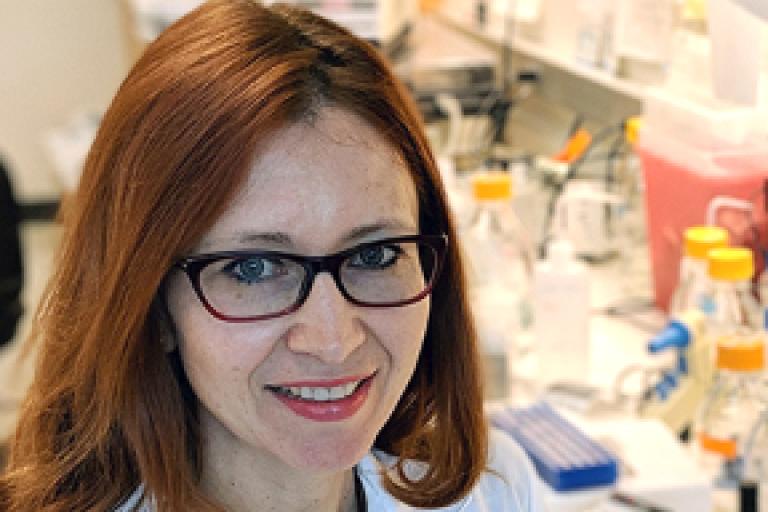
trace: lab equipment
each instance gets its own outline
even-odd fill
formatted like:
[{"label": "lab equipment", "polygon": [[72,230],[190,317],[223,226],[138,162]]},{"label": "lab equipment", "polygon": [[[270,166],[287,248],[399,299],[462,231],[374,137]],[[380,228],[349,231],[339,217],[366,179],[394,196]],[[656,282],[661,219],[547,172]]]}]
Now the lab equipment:
[{"label": "lab equipment", "polygon": [[597,68],[610,67],[610,63],[606,62],[608,57],[613,54],[612,44],[614,37],[612,32],[613,26],[614,7],[611,2],[604,0],[581,0],[575,3],[579,5],[578,25],[574,55],[576,61]]},{"label": "lab equipment", "polygon": [[[715,226],[693,226],[684,231],[684,254],[680,263],[680,279],[671,299],[669,315],[671,320],[664,330],[650,340],[648,347],[650,353],[657,353],[674,348],[677,353],[677,366],[674,372],[679,378],[680,383],[692,386],[696,389],[686,390],[686,409],[690,415],[701,399],[706,387],[710,383],[712,371],[709,361],[709,349],[701,336],[704,323],[704,316],[712,312],[712,285],[707,273],[707,255],[710,250],[728,245],[729,234],[725,229]],[[659,382],[656,387],[657,397],[665,401],[673,389],[677,386],[677,381],[671,384],[668,379]],[[689,383],[684,381],[689,373],[694,381]]]},{"label": "lab equipment", "polygon": [[670,317],[675,318],[690,310],[698,310],[706,314],[711,312],[711,285],[707,272],[707,258],[709,250],[728,246],[729,235],[725,229],[715,226],[695,226],[686,229],[684,233],[684,254],[680,264],[679,283],[672,296],[669,311]]},{"label": "lab equipment", "polygon": [[481,349],[484,355],[486,378],[486,396],[490,399],[504,399],[508,393],[510,358],[515,346],[524,331],[528,331],[531,323],[530,285],[533,262],[533,250],[525,232],[511,208],[512,178],[506,173],[483,173],[473,175],[472,184],[476,207],[472,220],[464,233],[465,245],[469,259],[471,303],[477,326]]},{"label": "lab equipment", "polygon": [[[764,23],[745,9],[734,0],[708,0],[708,26],[711,44],[712,80],[715,95],[722,100],[740,104],[754,106],[758,103],[762,56],[762,42]],[[738,31],[732,28],[739,27]]]},{"label": "lab equipment", "polygon": [[757,512],[760,510],[759,505],[759,488],[756,482],[745,482],[739,485],[739,512]]},{"label": "lab equipment", "polygon": [[[648,344],[648,349],[651,354],[655,354],[671,349],[677,351],[675,374],[682,379],[690,373],[693,378],[704,383],[709,382],[710,370],[711,365],[707,362],[709,352],[706,348],[702,349],[699,345],[703,344],[702,333],[705,322],[705,316],[700,310],[689,310],[679,315],[668,323],[662,331],[651,339]],[[691,360],[688,351],[693,348],[698,349],[696,353],[699,357]]]},{"label": "lab equipment", "polygon": [[[605,55],[612,53],[610,49],[612,36],[612,2],[604,0],[542,0],[539,16],[520,26],[521,32],[524,36],[542,45],[553,55],[568,62],[575,62],[594,67],[602,67]],[[524,2],[512,2],[513,6]]]},{"label": "lab equipment", "polygon": [[[669,349],[685,349],[691,346],[699,336],[701,327],[705,319],[704,314],[694,309],[683,313],[668,323],[661,332],[656,335],[649,341],[648,348],[649,352],[653,354],[662,352]],[[679,363],[682,371],[686,373],[687,363]]]},{"label": "lab equipment", "polygon": [[[556,161],[571,164],[584,157],[592,142],[592,136],[588,131],[583,128],[576,128],[570,136],[561,150],[551,157]],[[579,119],[579,123],[582,121]]]},{"label": "lab equipment", "polygon": [[762,373],[765,361],[765,335],[759,306],[751,293],[750,281],[754,267],[751,250],[743,248],[719,248],[710,251],[708,272],[713,281],[713,310],[707,321],[707,337],[715,350],[715,362],[717,370],[713,383],[702,405],[695,428],[698,443],[704,463],[714,455],[721,464],[722,472],[717,482],[724,486],[736,486],[741,478],[745,444],[751,428],[758,420],[765,407]]},{"label": "lab equipment", "polygon": [[[664,78],[675,34],[676,9],[678,2],[674,0],[620,0],[615,3],[615,10],[612,34],[614,66],[620,76],[642,83],[662,83]],[[610,63],[610,56],[606,56]]]},{"label": "lab equipment", "polygon": [[591,439],[544,402],[539,402],[527,408],[518,409],[506,408],[496,412],[491,418],[492,424],[509,434],[521,445],[532,461],[540,477],[556,491],[566,491],[611,485],[615,483],[618,477],[618,461],[614,454],[600,444]]},{"label": "lab equipment", "polygon": [[565,185],[563,193],[557,201],[555,218],[554,233],[570,241],[576,254],[590,260],[603,260],[617,253],[618,248],[620,225],[625,202],[618,194],[605,191],[605,184],[597,181],[581,180],[572,180]]},{"label": "lab equipment", "polygon": [[[580,382],[586,382],[588,376],[590,348],[590,284],[588,272],[584,264],[575,258],[572,244],[566,240],[556,240],[549,244],[547,260],[538,262],[535,267],[533,286],[534,345],[538,358],[538,379],[541,383],[546,384],[560,380]],[[557,316],[557,322],[553,321],[553,315]]]},{"label": "lab equipment", "polygon": [[722,465],[722,470],[718,484],[726,486],[735,485],[741,479],[744,448],[749,429],[756,421],[765,406],[765,401],[761,391],[760,374],[764,368],[763,355],[764,347],[762,343],[753,343],[749,345],[726,347],[718,347],[717,365],[718,371],[715,382],[703,405],[697,429],[697,438],[701,450],[717,456]]},{"label": "lab equipment", "polygon": [[643,417],[650,417],[662,419],[671,431],[681,433],[691,424],[704,396],[712,381],[711,349],[704,336],[706,317],[700,310],[692,309],[678,315],[667,324],[664,329],[648,342],[649,353],[655,354],[671,350],[676,351],[674,367],[665,369],[647,389],[639,411]]},{"label": "lab equipment", "polygon": [[[644,103],[644,121],[636,149],[641,160],[646,189],[648,234],[655,300],[662,309],[668,310],[671,295],[677,283],[683,231],[686,227],[705,223],[707,211],[714,197],[725,196],[757,203],[768,175],[768,146],[755,132],[760,125],[759,114],[754,108],[733,107],[714,100],[666,91],[650,89]],[[715,223],[730,230],[732,245],[745,245],[740,239],[749,234],[740,232],[751,225],[747,214],[722,208]]]}]

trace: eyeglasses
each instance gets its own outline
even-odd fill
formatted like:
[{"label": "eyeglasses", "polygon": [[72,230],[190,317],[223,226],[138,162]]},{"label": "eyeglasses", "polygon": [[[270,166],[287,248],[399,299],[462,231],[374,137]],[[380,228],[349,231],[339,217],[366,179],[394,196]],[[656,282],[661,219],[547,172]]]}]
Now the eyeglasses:
[{"label": "eyeglasses", "polygon": [[420,301],[431,292],[441,267],[447,245],[447,236],[443,234],[394,237],[361,244],[333,254],[322,256],[307,256],[275,251],[227,251],[195,255],[181,259],[174,266],[186,273],[199,299],[210,314],[219,319],[230,322],[246,322],[270,319],[291,313],[300,308],[309,295],[316,276],[322,272],[330,273],[342,295],[352,304],[364,307],[399,307]]}]

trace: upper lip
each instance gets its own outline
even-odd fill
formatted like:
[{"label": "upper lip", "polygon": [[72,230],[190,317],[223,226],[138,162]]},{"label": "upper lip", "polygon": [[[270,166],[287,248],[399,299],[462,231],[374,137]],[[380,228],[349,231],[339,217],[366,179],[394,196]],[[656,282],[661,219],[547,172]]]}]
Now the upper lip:
[{"label": "upper lip", "polygon": [[282,387],[286,388],[293,387],[333,387],[345,385],[351,382],[356,382],[373,376],[375,372],[365,374],[361,374],[342,377],[329,379],[310,379],[298,381],[283,382],[271,384],[267,387]]}]

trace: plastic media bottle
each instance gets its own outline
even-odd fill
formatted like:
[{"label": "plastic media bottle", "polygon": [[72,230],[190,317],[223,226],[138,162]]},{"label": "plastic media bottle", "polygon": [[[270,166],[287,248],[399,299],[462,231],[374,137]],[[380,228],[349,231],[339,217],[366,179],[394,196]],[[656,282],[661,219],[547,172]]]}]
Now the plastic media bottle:
[{"label": "plastic media bottle", "polygon": [[464,234],[465,249],[469,258],[469,277],[471,288],[471,302],[484,359],[486,376],[486,397],[490,399],[503,399],[507,397],[510,377],[510,357],[521,334],[529,328],[531,321],[530,286],[533,258],[533,250],[522,227],[511,209],[512,185],[511,177],[504,173],[479,173],[472,178],[472,186],[476,207],[471,221]]},{"label": "plastic media bottle", "polygon": [[711,285],[707,270],[707,254],[712,249],[726,247],[729,239],[727,230],[716,226],[697,226],[686,229],[684,236],[684,253],[681,260],[678,284],[671,298],[669,315],[674,318],[690,310],[699,310],[707,314],[711,309]]},{"label": "plastic media bottle", "polygon": [[713,281],[713,310],[708,319],[706,335],[715,351],[716,376],[700,410],[696,427],[696,433],[703,465],[721,464],[722,470],[717,482],[724,486],[735,486],[742,477],[742,463],[745,445],[751,431],[765,408],[765,398],[763,390],[762,373],[765,363],[765,339],[760,308],[750,291],[750,281],[754,268],[751,251],[743,248],[722,248],[710,250],[708,272]]},{"label": "plastic media bottle", "polygon": [[[728,243],[728,231],[717,226],[695,226],[687,229],[684,234],[684,253],[681,260],[678,284],[671,298],[669,315],[670,321],[660,333],[650,340],[648,347],[650,353],[657,353],[672,349],[677,351],[677,365],[673,372],[676,377],[690,375],[701,383],[693,394],[701,398],[705,386],[709,385],[712,375],[711,351],[703,337],[706,330],[706,317],[713,312],[713,285],[708,273],[708,257],[709,250],[726,247]],[[665,401],[678,382],[678,378],[671,381],[661,380],[656,387],[657,397]]]},{"label": "plastic media bottle", "polygon": [[586,266],[575,258],[572,244],[566,240],[556,240],[548,246],[548,259],[537,263],[535,268],[533,286],[534,325],[535,343],[539,364],[538,378],[542,384],[548,384],[558,380],[584,382],[588,376],[590,348],[590,288],[589,275]]}]

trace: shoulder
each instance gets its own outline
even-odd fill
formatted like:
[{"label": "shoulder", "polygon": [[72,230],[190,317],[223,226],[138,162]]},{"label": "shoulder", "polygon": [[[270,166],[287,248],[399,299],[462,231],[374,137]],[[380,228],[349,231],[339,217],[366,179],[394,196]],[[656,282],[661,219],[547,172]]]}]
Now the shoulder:
[{"label": "shoulder", "polygon": [[540,483],[530,461],[524,451],[510,436],[496,429],[491,429],[489,439],[489,454],[488,469],[479,480],[471,495],[475,508],[466,508],[467,512],[479,512],[503,510],[527,512],[539,512],[543,510],[541,495]]},{"label": "shoulder", "polygon": [[[496,512],[500,511],[519,512],[543,512],[543,508],[538,480],[527,456],[515,441],[507,435],[492,428],[489,440],[489,460],[488,469],[481,477],[469,495],[456,504],[436,510],[447,512]],[[375,452],[365,457],[358,466],[369,503],[369,510],[400,512],[417,510],[399,502],[386,492],[381,485],[380,473],[393,466],[396,460],[393,456],[379,452]],[[411,469],[418,474],[418,463],[411,466],[406,465],[406,470]]]}]

